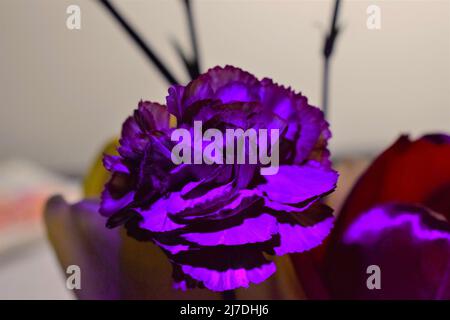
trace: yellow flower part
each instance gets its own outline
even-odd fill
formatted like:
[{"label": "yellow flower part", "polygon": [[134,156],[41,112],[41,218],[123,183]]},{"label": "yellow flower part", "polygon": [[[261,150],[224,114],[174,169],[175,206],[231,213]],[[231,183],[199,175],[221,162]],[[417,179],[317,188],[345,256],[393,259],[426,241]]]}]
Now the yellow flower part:
[{"label": "yellow flower part", "polygon": [[119,144],[117,139],[113,139],[108,143],[107,143],[100,154],[98,154],[95,160],[91,166],[84,179],[83,186],[83,192],[85,198],[92,198],[99,197],[103,189],[104,184],[107,182],[110,176],[109,172],[104,168],[103,163],[103,154],[109,154],[113,155],[118,154],[116,150]]}]

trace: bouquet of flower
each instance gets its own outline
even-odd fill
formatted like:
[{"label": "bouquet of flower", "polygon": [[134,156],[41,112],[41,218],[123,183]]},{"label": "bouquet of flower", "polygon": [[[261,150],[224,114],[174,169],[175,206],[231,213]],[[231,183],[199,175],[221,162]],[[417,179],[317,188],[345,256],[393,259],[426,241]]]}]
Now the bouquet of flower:
[{"label": "bouquet of flower", "polygon": [[[171,83],[165,103],[140,101],[131,116],[124,120],[119,140],[109,143],[85,180],[85,200],[70,205],[60,197],[50,198],[45,215],[49,236],[64,267],[75,264],[84,270],[85,285],[76,292],[80,298],[192,298],[235,299],[258,298],[367,299],[450,299],[450,135],[432,133],[414,141],[403,135],[359,176],[338,212],[334,212],[330,195],[339,188],[338,171],[346,178],[348,171],[343,163],[333,166],[327,144],[332,132],[323,112],[310,104],[303,94],[275,83],[269,78],[261,78],[234,66],[214,67],[201,74],[198,59],[182,58],[192,80],[185,85],[180,84],[108,1],[102,1]],[[336,21],[339,5],[337,0],[331,30],[324,45],[325,71],[324,88],[328,87],[329,60],[338,31]],[[197,52],[189,1],[186,1],[194,52]],[[324,108],[328,101],[325,88]]]}]

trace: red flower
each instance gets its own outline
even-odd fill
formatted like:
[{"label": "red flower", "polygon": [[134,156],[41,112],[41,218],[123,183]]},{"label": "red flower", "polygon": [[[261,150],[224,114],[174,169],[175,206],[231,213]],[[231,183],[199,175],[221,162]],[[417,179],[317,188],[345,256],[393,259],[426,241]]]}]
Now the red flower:
[{"label": "red flower", "polygon": [[363,212],[380,203],[391,202],[400,202],[421,204],[450,218],[450,207],[445,208],[445,203],[449,205],[450,201],[445,201],[445,194],[450,197],[450,136],[440,135],[428,135],[411,143],[408,136],[402,136],[389,148],[378,157],[355,185],[342,208],[340,217],[336,224],[334,235],[341,235],[345,228]]},{"label": "red flower", "polygon": [[[355,185],[338,216],[335,227],[326,244],[305,255],[293,255],[292,259],[307,294],[310,298],[390,299],[435,299],[450,298],[450,135],[428,135],[412,143],[407,136],[402,136],[389,148],[376,159]],[[367,289],[366,280],[370,276],[366,271],[367,267],[373,264],[378,265],[381,270],[382,287],[378,290]]]}]

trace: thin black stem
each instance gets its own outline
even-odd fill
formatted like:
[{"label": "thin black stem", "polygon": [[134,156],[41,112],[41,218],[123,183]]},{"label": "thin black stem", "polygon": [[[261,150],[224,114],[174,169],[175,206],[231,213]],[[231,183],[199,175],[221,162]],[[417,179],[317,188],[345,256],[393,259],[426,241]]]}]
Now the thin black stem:
[{"label": "thin black stem", "polygon": [[142,38],[131,26],[126,20],[110,2],[109,0],[98,0],[108,11],[116,20],[133,40],[138,47],[145,53],[147,57],[158,70],[169,84],[175,84],[179,83],[168,69],[154,52],[149,45],[144,42]]},{"label": "thin black stem", "polygon": [[322,106],[322,109],[326,118],[328,117],[329,107],[329,87],[330,65],[330,60],[333,52],[335,41],[339,32],[339,28],[337,25],[338,13],[339,15],[340,0],[335,0],[334,10],[329,34],[326,36],[323,53],[324,57],[323,78]]},{"label": "thin black stem", "polygon": [[323,71],[323,86],[322,91],[323,89],[322,98],[322,110],[324,114],[325,119],[328,119],[328,109],[329,79],[329,68],[330,64],[328,58],[324,58]]},{"label": "thin black stem", "polygon": [[200,62],[198,46],[194,20],[192,11],[191,2],[190,0],[184,0],[186,12],[187,14],[188,22],[191,45],[193,52],[193,58],[191,62],[191,66],[190,71],[191,78],[197,78],[200,73]]}]

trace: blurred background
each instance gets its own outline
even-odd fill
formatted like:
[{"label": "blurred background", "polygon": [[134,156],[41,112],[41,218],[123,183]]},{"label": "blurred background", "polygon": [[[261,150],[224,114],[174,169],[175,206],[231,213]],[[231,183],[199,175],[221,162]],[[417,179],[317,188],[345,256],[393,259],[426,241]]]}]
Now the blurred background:
[{"label": "blurred background", "polygon": [[[81,196],[80,180],[107,141],[119,134],[121,124],[141,99],[164,103],[168,85],[159,73],[106,11],[96,0],[0,0],[0,94],[1,98],[0,119],[0,299],[27,298],[73,298],[65,286],[64,277],[47,242],[41,220],[42,207],[49,194],[60,193],[73,202]],[[340,31],[332,58],[328,117],[333,134],[330,146],[335,162],[343,168],[338,196],[345,193],[349,185],[372,157],[384,149],[404,132],[416,137],[425,133],[450,130],[450,0],[396,1],[349,1],[342,1],[339,19]],[[230,64],[241,67],[260,78],[269,77],[306,95],[313,105],[321,106],[323,46],[325,36],[329,30],[334,1],[278,0],[192,0],[192,6],[198,38],[202,72],[213,66]],[[187,53],[191,52],[186,16],[181,0],[115,0],[114,3],[176,75],[185,83],[189,78],[172,44],[177,41]],[[66,8],[77,4],[81,10],[81,30],[71,30],[66,27]],[[381,28],[373,31],[367,27],[369,5],[377,5],[381,11]]]}]

